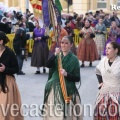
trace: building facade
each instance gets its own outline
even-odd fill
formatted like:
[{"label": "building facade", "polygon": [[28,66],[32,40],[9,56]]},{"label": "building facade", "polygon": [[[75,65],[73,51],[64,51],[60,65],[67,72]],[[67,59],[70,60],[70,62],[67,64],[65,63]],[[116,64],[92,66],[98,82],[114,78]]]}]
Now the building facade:
[{"label": "building facade", "polygon": [[[109,13],[113,12],[111,10],[111,5],[116,5],[120,6],[120,0],[73,0],[72,2],[73,4],[69,7],[69,11],[70,13],[75,12],[79,13],[77,14],[85,13],[90,10],[91,11],[96,12],[94,11],[102,9],[106,12]],[[15,8],[22,10],[20,11],[25,12],[27,7],[27,9],[29,8],[31,12],[33,12],[32,8],[29,2],[29,0],[0,0],[0,2],[3,2],[6,6],[11,7],[17,7]],[[60,0],[63,8],[63,12],[66,13],[68,12],[68,5],[66,1],[68,0]],[[120,11],[119,9],[118,12]]]},{"label": "building facade", "polygon": [[[69,11],[73,12],[77,12],[78,14],[85,13],[88,11],[96,12],[94,11],[99,10],[101,9],[107,13],[111,13],[112,11],[112,5],[119,6],[120,6],[120,0],[73,0],[73,5],[71,6],[71,10]],[[67,12],[68,11],[64,8],[66,7],[68,9],[67,5],[68,7],[67,2],[65,7],[65,4],[63,8],[66,10],[63,10]],[[65,0],[62,0],[60,1],[65,3]],[[120,10],[116,10],[118,11],[119,14],[120,12]]]},{"label": "building facade", "polygon": [[3,2],[5,6],[10,7],[15,7],[17,9],[22,11],[23,12],[27,11],[26,10],[26,8],[31,10],[32,13],[32,10],[33,12],[32,7],[29,2],[29,0],[0,0],[0,2]]}]

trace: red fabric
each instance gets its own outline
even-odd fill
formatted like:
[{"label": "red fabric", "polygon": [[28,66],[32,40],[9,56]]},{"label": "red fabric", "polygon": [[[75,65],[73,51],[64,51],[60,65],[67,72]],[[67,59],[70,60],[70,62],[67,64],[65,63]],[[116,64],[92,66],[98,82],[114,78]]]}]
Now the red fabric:
[{"label": "red fabric", "polygon": [[[94,120],[120,120],[119,112],[119,108],[118,104],[117,104],[110,98],[107,103],[106,102],[107,107],[104,106],[100,107],[101,103],[103,106],[105,103],[105,98],[103,98],[98,104],[95,110],[94,116]],[[106,113],[107,114],[102,116],[101,114],[100,116],[101,111],[102,113]],[[117,113],[115,115],[113,114],[116,112],[115,107],[115,105],[117,109]],[[109,109],[112,115],[114,115],[114,116],[111,116],[109,113]],[[112,106],[110,105],[113,104]],[[106,109],[106,112],[105,111]]]},{"label": "red fabric", "polygon": [[73,29],[75,29],[76,28],[74,23],[72,22],[71,21],[71,26],[69,26]]},{"label": "red fabric", "polygon": [[40,10],[42,10],[42,6],[35,4],[31,5],[34,6],[32,7]]},{"label": "red fabric", "polygon": [[95,27],[95,24],[91,23],[91,26],[94,27]]},{"label": "red fabric", "polygon": [[31,4],[34,10],[35,9],[42,11],[42,5],[40,5],[40,2],[42,2],[42,0],[36,0],[38,1],[32,0],[30,0]]}]

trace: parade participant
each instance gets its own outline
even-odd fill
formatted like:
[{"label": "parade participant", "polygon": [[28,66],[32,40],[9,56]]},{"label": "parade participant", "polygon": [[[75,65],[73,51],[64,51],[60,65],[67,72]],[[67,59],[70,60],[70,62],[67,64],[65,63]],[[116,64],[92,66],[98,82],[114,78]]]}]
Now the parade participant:
[{"label": "parade participant", "polygon": [[106,37],[106,28],[104,24],[103,23],[103,19],[100,18],[98,23],[95,27],[95,42],[97,47],[99,58],[100,59],[101,59],[101,55],[103,55],[104,47],[105,47]]},{"label": "parade participant", "polygon": [[[44,102],[45,106],[43,109],[43,116],[45,111],[48,113],[45,117],[44,115],[44,120],[65,120],[63,119],[70,120],[76,119],[78,120],[82,120],[82,115],[76,116],[73,115],[73,110],[75,105],[78,104],[80,105],[80,98],[79,93],[76,87],[75,83],[80,81],[80,69],[79,62],[76,56],[70,50],[73,44],[73,40],[71,37],[67,36],[66,36],[62,38],[61,43],[61,51],[62,49],[61,56],[62,68],[60,67],[61,65],[59,56],[60,54],[60,48],[56,48],[55,51],[55,52],[48,61],[47,60],[46,66],[51,69],[51,72],[49,74],[48,82],[46,83],[44,97]],[[56,115],[54,110],[57,110],[57,106],[59,105],[61,106],[59,111],[56,111],[59,116]],[[79,113],[81,112],[79,108],[78,110],[76,107],[75,111],[77,115]],[[50,112],[49,105],[47,104],[51,103],[51,101],[53,105],[51,110]],[[65,109],[65,105],[67,104],[68,109],[66,111]],[[68,112],[69,110],[71,114],[72,112],[72,114],[70,117]],[[68,96],[64,96],[65,94],[63,93],[67,93]],[[53,114],[53,116],[50,116],[51,111]],[[71,106],[69,105],[72,105],[72,109],[68,108]],[[67,116],[65,116],[65,112],[67,111]],[[61,83],[65,82],[65,84],[64,85]],[[63,88],[66,87],[66,90]]]},{"label": "parade participant", "polygon": [[[0,31],[0,103],[1,107],[2,107],[3,104],[4,110],[8,109],[6,110],[8,110],[6,115],[5,116],[2,108],[1,108],[0,109],[0,120],[23,120],[23,118],[21,114],[20,115],[21,111],[21,103],[20,94],[15,80],[15,76],[13,74],[17,73],[19,71],[19,67],[18,64],[17,59],[13,51],[4,45],[9,41],[8,39],[4,32]],[[14,106],[12,111],[12,106],[11,108],[12,104]],[[15,115],[15,116],[12,116],[11,112]],[[17,105],[17,110],[16,108]]]},{"label": "parade participant", "polygon": [[46,71],[45,66],[45,64],[48,58],[49,51],[47,42],[48,36],[45,36],[45,29],[40,27],[39,23],[38,22],[37,20],[36,23],[36,27],[33,32],[34,45],[33,47],[31,59],[31,66],[36,67],[37,67],[37,70],[35,74],[40,74],[40,67],[43,67],[43,73],[47,72]]},{"label": "parade participant", "polygon": [[106,49],[106,55],[100,62],[97,66],[96,69],[96,73],[99,83],[99,89],[100,89],[95,103],[94,118],[94,120],[119,120],[120,118],[119,114],[120,98],[120,66],[120,56],[119,58],[120,52],[120,47],[118,43],[114,42],[111,42],[107,44]]},{"label": "parade participant", "polygon": [[78,46],[78,50],[77,53],[78,59],[82,61],[82,63],[81,67],[84,67],[84,61],[88,61],[90,62],[89,66],[91,67],[92,65],[92,61],[97,60],[98,58],[98,54],[97,50],[96,45],[93,39],[95,37],[93,33],[94,33],[94,31],[92,27],[90,26],[91,22],[92,21],[86,20],[85,22],[85,26],[81,31],[80,37],[82,37],[82,39]]}]

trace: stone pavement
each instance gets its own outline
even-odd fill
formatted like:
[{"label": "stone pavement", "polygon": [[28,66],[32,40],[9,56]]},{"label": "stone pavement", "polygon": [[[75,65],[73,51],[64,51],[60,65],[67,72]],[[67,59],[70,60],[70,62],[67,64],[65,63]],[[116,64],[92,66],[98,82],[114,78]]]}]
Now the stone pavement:
[{"label": "stone pavement", "polygon": [[[37,111],[36,115],[34,112],[37,108],[38,107],[43,103],[44,89],[48,76],[48,70],[47,68],[47,73],[45,74],[42,73],[42,67],[41,70],[41,74],[39,75],[35,75],[36,69],[35,67],[31,67],[30,64],[30,58],[28,58],[28,60],[24,62],[23,71],[27,74],[25,75],[16,75],[16,81],[18,85],[20,92],[23,104],[29,105],[29,107],[27,106],[24,107],[24,113],[25,113],[29,112],[29,116],[28,114],[25,118],[25,120],[42,120],[42,116],[41,118],[39,114],[40,112],[41,111]],[[89,104],[94,105],[95,100],[98,90],[97,88],[98,84],[97,79],[95,73],[95,67],[99,62],[100,61],[96,61],[94,62],[93,63],[93,67],[88,67],[89,63],[87,62],[85,62],[86,67],[85,68],[81,68],[81,86],[79,90],[80,95],[81,97],[82,103],[84,106],[84,108],[86,104]],[[93,109],[94,109],[91,105],[91,113],[88,112],[89,107],[87,110],[85,108],[84,117],[85,115],[84,120],[92,120],[92,117],[89,117],[93,115]],[[30,114],[31,114],[34,116],[30,116]],[[79,84],[76,86],[79,87]],[[29,110],[34,110],[32,111],[30,112],[31,111]]]}]

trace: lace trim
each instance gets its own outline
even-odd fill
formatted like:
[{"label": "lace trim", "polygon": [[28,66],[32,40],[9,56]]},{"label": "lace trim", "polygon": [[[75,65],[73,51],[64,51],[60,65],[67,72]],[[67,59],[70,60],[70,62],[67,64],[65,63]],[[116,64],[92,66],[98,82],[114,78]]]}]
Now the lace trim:
[{"label": "lace trim", "polygon": [[96,103],[95,101],[95,106],[97,106],[100,101],[104,98],[105,99],[105,103],[109,101],[108,100],[111,98],[116,104],[119,104],[118,101],[120,97],[120,87],[110,87],[102,86],[102,87],[99,92],[97,96]]}]

